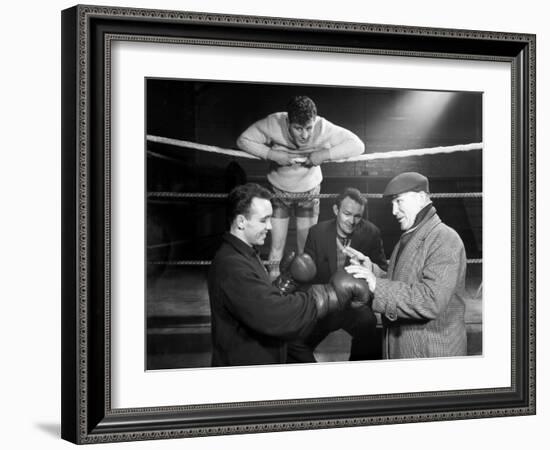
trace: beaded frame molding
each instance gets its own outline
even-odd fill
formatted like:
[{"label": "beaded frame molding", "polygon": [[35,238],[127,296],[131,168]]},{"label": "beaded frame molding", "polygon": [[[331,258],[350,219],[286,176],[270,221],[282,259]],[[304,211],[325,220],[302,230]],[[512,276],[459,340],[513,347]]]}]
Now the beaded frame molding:
[{"label": "beaded frame molding", "polygon": [[[323,428],[494,417],[535,414],[535,35],[525,34],[244,16],[79,5],[62,11],[62,438],[78,444]],[[251,402],[128,409],[113,409],[111,405],[110,304],[110,182],[110,45],[117,40],[175,44],[179,43],[222,46],[419,57],[508,62],[511,66],[512,106],[511,129],[512,143],[512,263],[511,386],[501,388]]]}]

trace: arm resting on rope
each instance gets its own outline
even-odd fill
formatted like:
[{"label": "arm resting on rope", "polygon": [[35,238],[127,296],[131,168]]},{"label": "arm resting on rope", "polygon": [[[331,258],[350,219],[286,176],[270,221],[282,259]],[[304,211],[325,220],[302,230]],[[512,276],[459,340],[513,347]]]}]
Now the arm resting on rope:
[{"label": "arm resting on rope", "polygon": [[324,123],[329,139],[328,160],[334,160],[348,158],[363,154],[365,150],[365,145],[359,137],[349,130],[334,124],[325,119]]},{"label": "arm resting on rope", "polygon": [[280,159],[280,153],[284,153],[283,148],[273,149],[274,139],[280,134],[278,141],[281,141],[282,135],[282,130],[275,117],[269,116],[256,122],[248,127],[239,137],[236,142],[238,148],[261,159],[275,160]]}]

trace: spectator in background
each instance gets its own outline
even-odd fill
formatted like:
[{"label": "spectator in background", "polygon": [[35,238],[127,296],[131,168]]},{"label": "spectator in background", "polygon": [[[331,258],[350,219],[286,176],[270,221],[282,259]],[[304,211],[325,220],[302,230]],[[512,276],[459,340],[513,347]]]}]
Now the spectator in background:
[{"label": "spectator in background", "polygon": [[[317,224],[310,228],[306,242],[304,252],[310,256],[316,265],[317,271],[312,283],[326,283],[337,270],[342,268],[350,262],[345,250],[349,245],[366,256],[383,271],[387,270],[387,263],[380,232],[377,226],[364,218],[367,201],[356,188],[348,188],[337,198],[333,208],[334,218]],[[289,361],[294,362],[315,362],[313,353],[318,344],[332,332],[343,328],[352,338],[349,360],[381,359],[381,349],[376,338],[376,318],[369,306],[364,305],[360,308],[350,309],[329,315],[317,323],[309,335],[303,340],[289,345]]]}]

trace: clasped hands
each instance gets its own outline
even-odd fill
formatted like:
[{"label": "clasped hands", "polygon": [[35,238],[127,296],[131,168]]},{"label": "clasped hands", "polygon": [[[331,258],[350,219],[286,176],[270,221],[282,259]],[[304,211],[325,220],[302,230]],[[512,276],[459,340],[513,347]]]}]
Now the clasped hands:
[{"label": "clasped hands", "polygon": [[317,150],[313,148],[304,148],[300,149],[304,155],[294,155],[288,152],[288,149],[279,145],[274,145],[270,150],[269,158],[281,166],[300,165],[307,166],[305,167],[318,166],[328,159],[327,150],[325,147]]}]

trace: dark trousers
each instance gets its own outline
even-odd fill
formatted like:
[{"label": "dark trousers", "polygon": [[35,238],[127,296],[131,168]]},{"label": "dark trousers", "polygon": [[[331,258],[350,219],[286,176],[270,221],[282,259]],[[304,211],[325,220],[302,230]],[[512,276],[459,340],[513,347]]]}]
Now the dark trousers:
[{"label": "dark trousers", "polygon": [[305,338],[301,340],[288,343],[287,363],[293,363],[316,362],[313,352],[319,343],[323,340],[332,332],[341,329],[345,330],[352,338],[349,361],[381,359],[382,355],[381,343],[377,336],[376,325],[376,317],[370,307],[364,306],[357,308],[350,308],[338,313],[332,314],[318,321],[311,333]]}]

